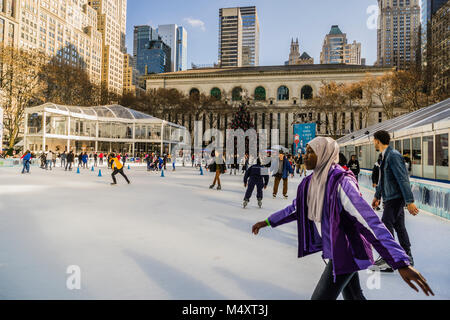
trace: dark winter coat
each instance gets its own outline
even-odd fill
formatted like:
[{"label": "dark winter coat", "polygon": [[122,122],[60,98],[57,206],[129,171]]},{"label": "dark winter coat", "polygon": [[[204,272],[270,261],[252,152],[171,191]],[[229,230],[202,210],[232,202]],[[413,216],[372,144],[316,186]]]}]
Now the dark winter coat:
[{"label": "dark winter coat", "polygon": [[71,163],[69,162],[74,162],[74,155],[73,153],[69,153],[67,156],[67,162]]},{"label": "dark winter coat", "polygon": [[261,183],[264,179],[264,184],[265,188],[268,185],[269,181],[268,169],[261,165],[256,164],[252,166],[247,170],[246,171],[244,177],[244,184],[247,184],[249,179],[254,180],[258,182],[261,181]]},{"label": "dark winter coat", "polygon": [[212,172],[216,172],[217,170],[218,167],[219,169],[221,174],[225,173],[226,169],[225,162],[224,160],[222,164],[216,164],[216,160],[214,160],[214,162],[209,165],[209,171]]},{"label": "dark winter coat", "polygon": [[355,176],[358,176],[360,172],[360,168],[359,161],[357,160],[350,160],[347,165],[349,169],[353,172]]}]

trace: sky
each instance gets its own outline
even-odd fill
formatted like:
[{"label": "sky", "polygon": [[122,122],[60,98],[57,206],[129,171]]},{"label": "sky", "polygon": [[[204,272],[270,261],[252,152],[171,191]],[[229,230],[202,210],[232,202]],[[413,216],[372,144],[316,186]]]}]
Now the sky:
[{"label": "sky", "polygon": [[290,48],[291,38],[298,38],[301,52],[305,51],[314,58],[315,63],[320,63],[320,53],[325,35],[329,33],[332,25],[339,25],[342,32],[347,34],[349,44],[355,40],[362,43],[362,57],[366,59],[368,65],[372,65],[376,61],[377,51],[377,36],[375,15],[373,9],[377,7],[377,0],[255,0],[251,1],[243,0],[163,0],[128,0],[127,25],[127,48],[129,53],[133,53],[133,29],[135,25],[150,25],[156,28],[159,24],[176,24],[185,27],[188,33],[188,68],[192,63],[199,64],[212,64],[218,61],[218,17],[220,8],[243,6],[256,6],[259,18],[260,30],[260,65],[281,65],[288,60]]}]

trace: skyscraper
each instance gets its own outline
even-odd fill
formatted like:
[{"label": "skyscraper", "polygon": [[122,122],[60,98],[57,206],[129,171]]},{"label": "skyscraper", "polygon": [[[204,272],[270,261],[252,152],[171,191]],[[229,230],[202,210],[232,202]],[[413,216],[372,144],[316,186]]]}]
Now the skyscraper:
[{"label": "skyscraper", "polygon": [[187,44],[188,46],[187,39],[187,32],[185,28],[181,26],[177,28],[177,54],[176,67],[175,71],[183,71],[187,70]]},{"label": "skyscraper", "polygon": [[347,35],[341,31],[338,25],[333,25],[329,33],[325,38],[320,56],[320,64],[344,64],[361,65],[361,43],[354,42],[350,44],[347,43]]},{"label": "skyscraper", "polygon": [[259,66],[259,22],[257,13],[255,5],[249,7],[243,7],[239,8],[240,10],[242,21],[242,66]]},{"label": "skyscraper", "polygon": [[101,76],[102,40],[101,33],[97,31],[98,20],[96,11],[88,5],[88,0],[63,1],[27,0],[0,0],[0,43],[24,49],[36,49],[40,50],[58,61],[82,68],[88,73],[91,81],[97,84],[101,83]]},{"label": "skyscraper", "polygon": [[136,66],[137,60],[138,52],[144,49],[148,48],[149,42],[150,41],[159,39],[158,35],[155,29],[150,26],[146,25],[142,25],[140,26],[136,26],[135,25],[134,30],[133,53],[134,67],[137,68],[137,64]]},{"label": "skyscraper", "polygon": [[347,64],[356,65],[360,65],[362,64],[361,53],[361,43],[357,43],[354,39],[353,43],[347,44],[344,47],[344,63]]},{"label": "skyscraper", "polygon": [[123,91],[124,61],[124,56],[126,53],[125,39],[126,25],[127,0],[96,0],[94,1],[89,1],[89,5],[97,11],[98,23],[98,30],[102,35],[102,71],[101,79],[102,89],[110,91],[121,95]]},{"label": "skyscraper", "polygon": [[432,15],[431,34],[432,35],[431,40],[432,44],[431,49],[432,54],[431,55],[431,91],[439,94],[444,97],[448,97],[450,93],[450,34],[450,1],[445,1],[447,2],[438,7]]},{"label": "skyscraper", "polygon": [[219,66],[224,67],[259,66],[259,22],[257,14],[256,7],[251,7],[223,8],[219,9]]},{"label": "skyscraper", "polygon": [[[159,25],[157,31],[163,42],[171,48],[171,66],[170,71],[179,71],[187,69],[187,33],[186,29],[180,26],[180,27],[175,24],[170,24],[166,25]],[[185,60],[184,67],[183,69],[183,61]]]},{"label": "skyscraper", "polygon": [[10,46],[16,46],[18,41],[19,35],[19,8],[17,0],[0,0],[0,43],[6,44]]},{"label": "skyscraper", "polygon": [[436,13],[448,0],[421,0],[421,36],[420,40],[421,46],[421,61],[422,69],[424,73],[425,77],[425,83],[427,87],[427,91],[431,90],[430,85],[432,81],[432,51],[433,47],[432,38],[432,20]]},{"label": "skyscraper", "polygon": [[134,46],[133,51],[135,63],[134,66],[140,76],[151,73],[161,73],[170,72],[172,67],[171,59],[172,55],[170,46],[166,44],[158,33],[157,30],[148,25],[134,26]]},{"label": "skyscraper", "polygon": [[378,28],[378,42],[377,65],[382,66],[390,66],[397,67],[401,69],[406,69],[411,65],[416,63],[417,54],[419,51],[419,42],[420,12],[419,0],[378,0],[379,7]]}]

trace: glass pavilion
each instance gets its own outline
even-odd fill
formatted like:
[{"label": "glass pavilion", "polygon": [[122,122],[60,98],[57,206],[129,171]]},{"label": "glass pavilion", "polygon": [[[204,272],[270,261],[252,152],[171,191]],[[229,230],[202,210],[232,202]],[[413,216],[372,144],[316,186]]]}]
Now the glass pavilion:
[{"label": "glass pavilion", "polygon": [[35,152],[47,151],[60,152],[71,150],[77,153],[82,152],[109,152],[126,153],[130,156],[139,156],[152,152],[164,154],[169,154],[173,146],[180,142],[187,128],[119,105],[85,107],[57,105],[52,103],[47,103],[43,105],[26,109],[24,124],[25,129],[24,140],[24,150]]}]

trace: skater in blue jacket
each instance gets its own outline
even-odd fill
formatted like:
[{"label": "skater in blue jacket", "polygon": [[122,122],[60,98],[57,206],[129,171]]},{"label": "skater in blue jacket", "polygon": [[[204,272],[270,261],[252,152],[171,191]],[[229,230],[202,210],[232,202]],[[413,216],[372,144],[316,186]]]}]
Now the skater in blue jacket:
[{"label": "skater in blue jacket", "polygon": [[244,186],[247,188],[243,204],[243,207],[246,208],[252,195],[255,185],[257,188],[257,197],[258,205],[261,209],[262,205],[263,193],[263,189],[266,189],[269,182],[268,168],[262,166],[259,157],[257,163],[246,170],[244,177]]}]

